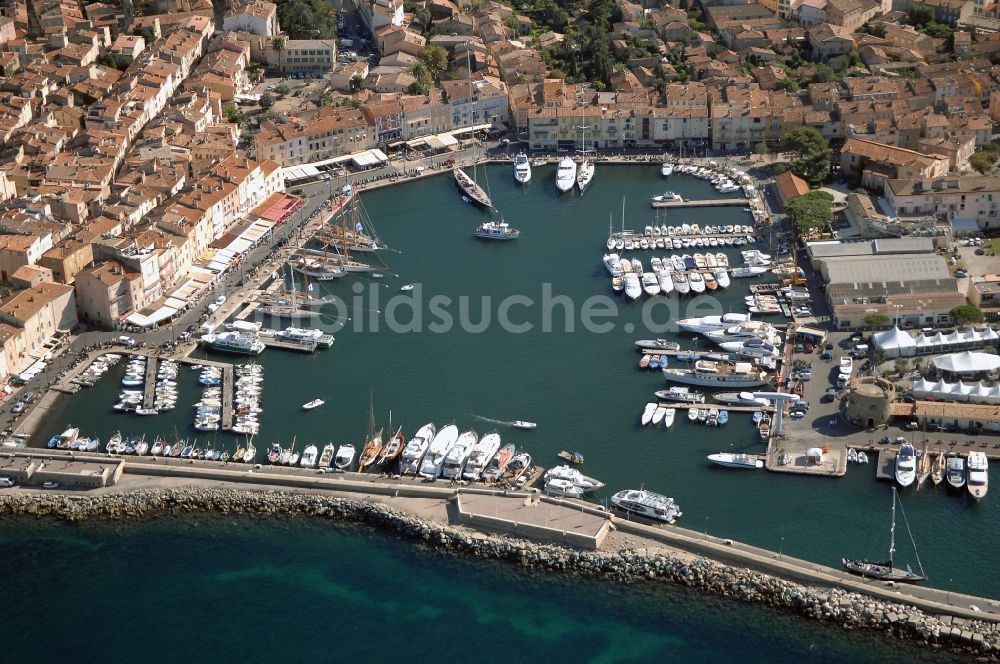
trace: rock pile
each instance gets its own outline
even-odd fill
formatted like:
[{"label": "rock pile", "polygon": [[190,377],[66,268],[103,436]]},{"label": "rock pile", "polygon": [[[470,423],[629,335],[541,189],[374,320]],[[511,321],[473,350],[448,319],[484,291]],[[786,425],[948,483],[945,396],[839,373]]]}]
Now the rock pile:
[{"label": "rock pile", "polygon": [[584,551],[503,536],[475,533],[418,517],[380,503],[298,493],[213,489],[147,489],[118,494],[76,497],[56,495],[0,494],[0,514],[58,518],[73,522],[88,519],[138,519],[155,513],[216,512],[308,516],[369,525],[446,550],[484,558],[506,560],[531,569],[562,571],[603,577],[626,583],[653,580],[664,580],[753,603],[762,604],[797,613],[816,620],[836,622],[849,629],[863,628],[881,630],[934,645],[969,650],[993,659],[1000,650],[1000,625],[948,616],[930,615],[913,607],[843,590],[808,586],[705,559],[683,560],[658,550]]}]

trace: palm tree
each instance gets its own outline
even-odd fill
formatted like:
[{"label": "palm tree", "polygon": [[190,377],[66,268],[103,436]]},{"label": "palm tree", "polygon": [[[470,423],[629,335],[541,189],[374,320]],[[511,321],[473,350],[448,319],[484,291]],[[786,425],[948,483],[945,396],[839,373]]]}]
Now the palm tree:
[{"label": "palm tree", "polygon": [[281,62],[281,54],[285,48],[285,38],[282,36],[276,36],[271,41],[271,46],[276,55],[277,65],[279,69],[283,69]]}]

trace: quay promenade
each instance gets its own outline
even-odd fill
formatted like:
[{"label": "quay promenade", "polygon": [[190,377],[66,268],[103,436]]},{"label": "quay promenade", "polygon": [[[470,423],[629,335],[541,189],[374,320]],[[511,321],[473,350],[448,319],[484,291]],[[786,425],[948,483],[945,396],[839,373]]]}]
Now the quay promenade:
[{"label": "quay promenade", "polygon": [[[123,476],[111,486],[86,491],[59,489],[53,491],[67,497],[124,493],[145,488],[214,487],[258,491],[278,490],[319,494],[344,494],[359,500],[381,502],[442,523],[478,530],[499,531],[529,539],[553,542],[577,548],[598,548],[602,550],[668,549],[810,585],[834,587],[865,594],[878,599],[909,604],[931,614],[949,616],[952,624],[961,627],[968,619],[1000,623],[1000,601],[920,585],[894,584],[863,579],[837,569],[723,538],[677,526],[659,525],[640,519],[619,516],[582,501],[547,497],[534,490],[506,492],[489,488],[424,482],[351,473],[321,474],[313,470],[253,466],[189,463],[170,464],[133,458],[114,459],[123,465]],[[34,460],[71,461],[74,455],[31,450],[12,453],[14,457],[32,456]],[[52,494],[53,490],[22,487],[3,491],[40,495]],[[537,516],[525,518],[532,505],[544,505]]]}]

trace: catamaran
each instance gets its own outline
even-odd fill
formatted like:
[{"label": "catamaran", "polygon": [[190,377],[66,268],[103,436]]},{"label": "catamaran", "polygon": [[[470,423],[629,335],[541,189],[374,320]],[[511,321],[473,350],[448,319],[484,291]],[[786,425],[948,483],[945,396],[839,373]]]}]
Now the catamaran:
[{"label": "catamaran", "polygon": [[611,497],[612,505],[627,512],[643,516],[658,521],[670,524],[674,523],[682,514],[673,499],[644,489],[632,489],[618,492]]},{"label": "catamaran", "polygon": [[513,171],[515,181],[521,184],[527,184],[531,178],[531,166],[527,155],[523,152],[519,152],[515,157]]}]

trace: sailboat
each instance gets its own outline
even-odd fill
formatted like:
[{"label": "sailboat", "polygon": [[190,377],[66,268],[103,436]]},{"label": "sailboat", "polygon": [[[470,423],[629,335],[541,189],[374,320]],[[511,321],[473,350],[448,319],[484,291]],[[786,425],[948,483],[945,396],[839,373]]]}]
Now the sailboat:
[{"label": "sailboat", "polygon": [[[489,196],[483,188],[471,177],[460,168],[456,166],[453,170],[453,175],[456,183],[462,194],[476,204],[486,208],[492,209],[493,205]],[[467,49],[467,68],[469,72],[469,96],[475,100],[471,75],[472,71],[470,61],[470,51]],[[474,127],[476,118],[476,109],[474,101],[472,112],[472,122]],[[475,174],[475,162],[473,168]]]},{"label": "sailboat", "polygon": [[591,161],[587,159],[586,132],[587,126],[580,126],[583,134],[583,144],[582,155],[583,159],[579,166],[576,178],[576,184],[582,194],[590,183],[595,173],[595,164]]},{"label": "sailboat", "polygon": [[263,298],[258,299],[259,304],[258,311],[268,316],[283,318],[305,318],[313,316],[315,312],[299,307],[299,298],[302,293],[296,290],[294,277],[295,271],[290,269],[291,283],[291,288],[288,292],[288,296],[280,298]]},{"label": "sailboat", "polygon": [[369,437],[368,441],[362,450],[358,463],[359,465],[359,472],[364,472],[368,466],[374,465],[379,456],[382,451],[383,445],[382,428],[375,432],[373,401],[370,410],[370,416]]},{"label": "sailboat", "polygon": [[[847,571],[868,578],[890,581],[913,583],[926,579],[914,544],[914,552],[920,572],[918,575],[907,566],[906,570],[895,567],[893,558],[895,550],[896,505],[899,501],[895,487],[892,487],[892,519],[890,531],[889,558],[886,562],[871,562],[867,560],[854,560],[843,558],[841,562]],[[900,510],[902,513],[902,507],[900,502]],[[907,523],[907,531],[909,534],[909,528]],[[906,524],[904,512],[903,517]]]}]

